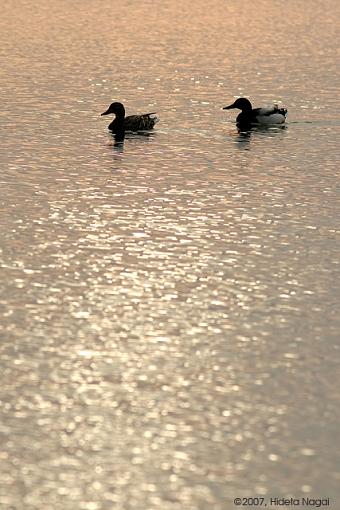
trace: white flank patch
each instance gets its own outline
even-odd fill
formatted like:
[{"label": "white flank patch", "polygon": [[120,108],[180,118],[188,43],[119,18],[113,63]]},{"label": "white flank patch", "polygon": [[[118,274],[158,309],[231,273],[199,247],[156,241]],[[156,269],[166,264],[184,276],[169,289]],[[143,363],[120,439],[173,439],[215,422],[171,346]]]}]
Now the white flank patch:
[{"label": "white flank patch", "polygon": [[275,113],[275,114],[264,116],[257,116],[257,120],[260,124],[265,125],[283,124],[285,121],[285,116],[279,113]]}]

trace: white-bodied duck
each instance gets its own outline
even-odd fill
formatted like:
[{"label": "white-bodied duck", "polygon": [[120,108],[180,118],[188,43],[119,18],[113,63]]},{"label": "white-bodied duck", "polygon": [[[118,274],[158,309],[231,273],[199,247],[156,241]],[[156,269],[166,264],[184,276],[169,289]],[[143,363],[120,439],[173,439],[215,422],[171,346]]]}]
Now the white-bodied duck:
[{"label": "white-bodied duck", "polygon": [[129,131],[135,132],[148,130],[152,129],[159,119],[155,113],[149,113],[138,115],[133,115],[125,117],[125,109],[122,103],[118,102],[113,102],[105,112],[101,114],[102,116],[111,114],[115,114],[115,119],[109,124],[108,129],[115,134],[121,134],[122,132]]},{"label": "white-bodied duck", "polygon": [[250,101],[245,98],[238,98],[234,103],[223,108],[224,110],[237,109],[241,110],[236,119],[236,123],[239,128],[248,128],[254,125],[263,126],[270,126],[281,125],[285,123],[287,113],[287,109],[278,107],[278,105],[275,105],[267,107],[253,109]]}]

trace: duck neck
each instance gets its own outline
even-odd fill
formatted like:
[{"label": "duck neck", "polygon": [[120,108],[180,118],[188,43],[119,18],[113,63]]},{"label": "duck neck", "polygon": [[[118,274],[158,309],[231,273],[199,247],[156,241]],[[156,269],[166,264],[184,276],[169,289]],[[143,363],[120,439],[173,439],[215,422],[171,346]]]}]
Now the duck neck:
[{"label": "duck neck", "polygon": [[113,133],[119,133],[124,132],[124,118],[125,118],[124,114],[116,114],[115,118],[114,119],[108,127]]},{"label": "duck neck", "polygon": [[117,122],[123,122],[125,117],[125,109],[123,105],[121,103],[117,108],[115,112]]},{"label": "duck neck", "polygon": [[125,112],[126,111],[122,110],[118,112],[116,112],[116,119],[119,120],[124,120],[125,116]]}]

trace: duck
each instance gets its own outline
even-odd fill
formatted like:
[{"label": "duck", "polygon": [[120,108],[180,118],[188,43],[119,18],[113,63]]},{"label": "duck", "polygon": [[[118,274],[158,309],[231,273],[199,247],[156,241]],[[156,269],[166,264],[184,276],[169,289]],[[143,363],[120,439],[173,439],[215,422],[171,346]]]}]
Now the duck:
[{"label": "duck", "polygon": [[241,113],[237,115],[236,122],[237,126],[243,128],[248,128],[253,125],[270,126],[281,125],[285,123],[287,113],[287,109],[281,108],[275,104],[272,106],[253,109],[251,102],[246,98],[237,98],[235,102],[230,105],[223,108],[224,110],[235,109],[241,110]]},{"label": "duck", "polygon": [[115,114],[115,119],[109,124],[108,128],[112,133],[116,134],[120,134],[126,131],[132,131],[132,132],[148,130],[152,129],[159,120],[155,112],[138,115],[125,116],[125,108],[123,104],[119,102],[113,102],[106,111],[100,115],[103,116],[111,114]]}]

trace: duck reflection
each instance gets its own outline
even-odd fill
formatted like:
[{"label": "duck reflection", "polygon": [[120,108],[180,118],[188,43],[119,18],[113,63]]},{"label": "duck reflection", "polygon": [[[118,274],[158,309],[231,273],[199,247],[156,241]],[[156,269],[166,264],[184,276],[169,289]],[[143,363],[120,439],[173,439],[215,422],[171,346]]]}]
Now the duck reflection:
[{"label": "duck reflection", "polygon": [[286,131],[287,127],[286,124],[282,126],[270,127],[266,127],[262,126],[252,127],[247,130],[239,128],[235,134],[235,142],[239,149],[248,150],[250,149],[250,143],[252,139],[260,136],[264,136],[272,138],[276,136],[281,135]]},{"label": "duck reflection", "polygon": [[109,145],[113,147],[114,151],[117,153],[122,153],[124,150],[124,141],[135,142],[138,140],[146,140],[150,141],[155,133],[145,132],[129,133],[124,130],[122,130],[114,134],[111,132],[109,136],[112,141]]},{"label": "duck reflection", "polygon": [[120,146],[121,148],[124,144],[125,136],[125,131],[123,130],[113,134],[112,132],[112,137],[114,141],[114,147]]},{"label": "duck reflection", "polygon": [[250,148],[250,142],[252,134],[251,130],[247,131],[244,131],[238,130],[236,136],[236,144],[240,149],[249,150]]}]

